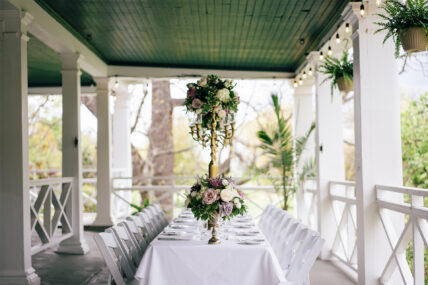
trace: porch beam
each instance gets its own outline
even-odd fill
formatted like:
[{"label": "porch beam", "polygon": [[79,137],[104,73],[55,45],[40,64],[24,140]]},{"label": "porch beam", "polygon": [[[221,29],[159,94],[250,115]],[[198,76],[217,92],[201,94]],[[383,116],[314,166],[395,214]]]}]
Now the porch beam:
[{"label": "porch beam", "polygon": [[0,117],[0,231],[1,235],[0,250],[0,284],[40,284],[40,280],[32,266],[31,257],[31,233],[30,217],[28,137],[27,54],[27,44],[28,38],[26,29],[32,18],[32,16],[17,9],[4,0],[0,0]]},{"label": "porch beam", "polygon": [[107,65],[99,56],[90,49],[54,18],[41,7],[33,0],[9,0],[9,2],[19,9],[29,12],[35,18],[28,27],[28,31],[58,53],[79,53],[82,57],[81,64],[81,68],[93,76],[98,76],[102,77],[107,75]]}]

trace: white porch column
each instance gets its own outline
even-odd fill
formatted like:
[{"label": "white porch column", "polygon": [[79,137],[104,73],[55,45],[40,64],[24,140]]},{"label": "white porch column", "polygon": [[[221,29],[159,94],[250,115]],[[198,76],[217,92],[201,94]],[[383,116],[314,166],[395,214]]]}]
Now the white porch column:
[{"label": "white porch column", "polygon": [[[114,107],[113,124],[113,168],[116,173],[123,177],[132,177],[132,158],[131,139],[130,104],[131,95],[128,91],[127,85],[120,83],[118,87],[114,89],[116,96]],[[116,197],[113,197],[115,216],[122,215],[126,215],[130,213],[130,206]],[[127,191],[123,191],[118,194],[130,201],[131,199],[131,192]],[[124,180],[119,183],[121,187],[129,186],[133,185],[130,181]]]},{"label": "white porch column", "polygon": [[83,235],[83,213],[82,190],[82,171],[81,150],[80,127],[80,105],[81,107],[80,77],[81,73],[79,63],[79,55],[75,53],[64,53],[60,55],[62,63],[62,104],[63,108],[62,135],[62,173],[63,177],[73,177],[73,186],[71,198],[72,206],[66,208],[66,211],[71,212],[72,221],[71,221],[73,236],[62,242],[58,248],[57,252],[76,254],[83,254],[87,253],[89,249]]},{"label": "white porch column", "polygon": [[[314,120],[314,112],[312,96],[313,94],[313,86],[314,82],[313,78],[308,78],[302,86],[295,88],[293,111],[293,125],[295,139],[306,135],[310,128]],[[296,199],[297,217],[302,220],[308,222],[309,214],[305,200],[305,194],[302,189],[298,188],[296,192]],[[314,150],[315,146],[314,136],[312,133],[300,157],[299,165],[297,165],[297,170],[301,170],[307,161],[315,158]]]},{"label": "white porch column", "polygon": [[112,149],[111,140],[111,128],[110,105],[110,78],[95,78],[97,98],[96,98],[97,126],[97,211],[96,218],[93,225],[100,226],[109,226],[113,225],[111,203],[111,197],[112,161],[112,157],[111,153]]},{"label": "white porch column", "polygon": [[[373,0],[368,4],[365,0],[366,16],[360,17],[359,10],[361,3],[352,3],[344,13],[345,19],[353,25],[354,71],[354,84],[355,94],[354,98],[355,128],[355,155],[357,214],[358,280],[358,284],[379,284],[379,280],[390,253],[389,247],[379,215],[376,203],[375,184],[402,185],[402,169],[399,96],[398,79],[393,43],[389,41],[382,45],[384,33],[373,34],[378,27],[373,23],[380,20],[376,15],[381,12]],[[392,219],[398,228],[404,224],[402,219]]]},{"label": "white porch column", "polygon": [[29,182],[28,133],[27,56],[27,38],[26,27],[33,17],[27,13],[22,13],[6,1],[0,0],[0,100],[0,230],[0,284],[40,284],[40,280],[31,265],[31,236],[30,213]]},{"label": "white porch column", "polygon": [[[318,229],[322,236],[326,241],[321,254],[321,259],[329,259],[336,231],[336,223],[329,195],[329,181],[334,180],[345,180],[344,153],[343,130],[342,97],[336,87],[332,96],[331,91],[331,80],[324,81],[328,76],[317,71],[315,73],[316,119],[316,148],[317,170],[318,208]],[[317,66],[316,70],[318,70],[320,64],[318,56],[314,57]]]}]

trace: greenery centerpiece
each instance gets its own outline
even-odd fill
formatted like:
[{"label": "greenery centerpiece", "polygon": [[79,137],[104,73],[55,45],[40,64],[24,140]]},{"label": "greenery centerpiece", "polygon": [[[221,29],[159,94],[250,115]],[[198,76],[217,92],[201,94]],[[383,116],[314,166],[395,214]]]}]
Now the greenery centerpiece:
[{"label": "greenery centerpiece", "polygon": [[224,146],[229,145],[234,135],[235,125],[235,114],[238,110],[239,98],[233,89],[235,85],[229,80],[223,80],[215,75],[208,75],[207,77],[203,77],[195,83],[189,83],[185,103],[187,112],[193,115],[190,125],[192,138],[201,143],[203,147],[209,145],[211,150],[211,160],[209,164],[209,174],[203,177],[198,179],[197,183],[192,187],[186,201],[187,207],[191,209],[197,219],[207,220],[210,229],[212,229],[212,237],[209,241],[210,244],[219,244],[220,240],[217,237],[216,227],[219,218],[228,219],[236,215],[246,213],[242,193],[237,191],[232,179],[222,176],[218,176],[217,153],[217,149],[220,144]]},{"label": "greenery centerpiece", "polygon": [[384,43],[390,38],[392,38],[395,44],[395,56],[398,57],[401,44],[407,53],[425,51],[427,44],[428,22],[428,2],[425,0],[408,0],[404,3],[398,0],[386,0],[382,7],[385,13],[377,15],[382,18],[383,22],[376,22],[381,27],[375,32],[385,31],[387,32],[384,39]]},{"label": "greenery centerpiece", "polygon": [[334,87],[338,87],[341,92],[347,93],[353,90],[353,62],[349,59],[349,55],[348,51],[344,51],[341,59],[336,58],[328,56],[325,58],[325,62],[320,66],[320,71],[328,76],[323,82],[323,83],[327,80],[332,80],[331,88],[331,92],[332,96]]}]

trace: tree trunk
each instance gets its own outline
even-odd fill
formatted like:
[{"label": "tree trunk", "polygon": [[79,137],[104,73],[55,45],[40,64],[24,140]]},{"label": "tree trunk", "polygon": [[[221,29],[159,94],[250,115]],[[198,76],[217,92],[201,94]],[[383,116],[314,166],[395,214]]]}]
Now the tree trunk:
[{"label": "tree trunk", "polygon": [[[170,96],[170,84],[168,80],[152,80],[152,121],[149,132],[149,139],[150,143],[148,151],[148,160],[150,160],[152,165],[152,176],[174,176],[174,153],[172,127],[172,115],[174,105]],[[163,209],[167,211],[167,216],[172,219],[173,211],[173,193],[168,194],[164,191],[157,191],[155,194],[161,204]],[[173,185],[173,180],[171,179],[152,179],[152,185]]]}]

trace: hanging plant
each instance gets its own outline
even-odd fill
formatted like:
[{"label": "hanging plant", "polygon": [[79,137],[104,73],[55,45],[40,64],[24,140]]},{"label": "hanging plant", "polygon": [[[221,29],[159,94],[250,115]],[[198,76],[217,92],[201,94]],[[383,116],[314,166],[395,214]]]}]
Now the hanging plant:
[{"label": "hanging plant", "polygon": [[329,76],[321,83],[325,83],[328,79],[332,81],[331,88],[331,93],[333,97],[333,93],[334,87],[338,87],[339,91],[347,93],[353,90],[353,62],[349,59],[349,55],[348,51],[345,51],[341,59],[339,59],[329,56],[326,57],[323,65],[321,65],[319,71]]},{"label": "hanging plant", "polygon": [[392,38],[395,44],[395,57],[399,57],[400,44],[406,52],[409,53],[425,51],[427,46],[428,18],[428,1],[424,0],[407,0],[407,3],[405,4],[398,0],[386,0],[382,8],[385,12],[385,14],[378,14],[384,21],[375,23],[380,27],[375,33],[386,31],[387,33],[384,39],[384,43],[390,38]]}]

